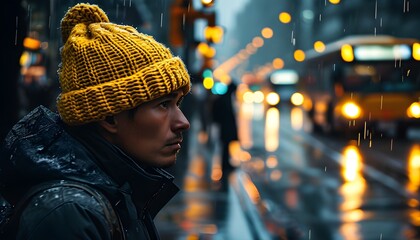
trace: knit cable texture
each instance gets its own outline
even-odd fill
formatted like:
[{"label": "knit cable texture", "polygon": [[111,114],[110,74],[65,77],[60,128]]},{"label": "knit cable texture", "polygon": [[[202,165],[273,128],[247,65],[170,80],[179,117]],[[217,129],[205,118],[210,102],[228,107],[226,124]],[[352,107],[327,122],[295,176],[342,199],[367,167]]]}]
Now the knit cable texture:
[{"label": "knit cable texture", "polygon": [[190,91],[190,77],[184,64],[180,58],[172,55],[170,50],[151,36],[141,33],[131,26],[121,25],[110,23],[105,13],[97,5],[77,4],[66,13],[61,22],[62,37],[64,45],[61,51],[62,62],[58,72],[62,91],[57,100],[57,108],[63,121],[71,125],[77,125],[100,120],[106,117],[135,107],[140,104],[157,98],[179,89],[185,94]]}]

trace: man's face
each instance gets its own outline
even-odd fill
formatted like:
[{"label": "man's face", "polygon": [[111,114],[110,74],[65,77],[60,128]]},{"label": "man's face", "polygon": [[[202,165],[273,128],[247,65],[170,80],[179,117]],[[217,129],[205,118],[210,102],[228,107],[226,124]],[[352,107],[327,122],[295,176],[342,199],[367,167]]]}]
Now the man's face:
[{"label": "man's face", "polygon": [[190,128],[190,124],[182,112],[179,107],[180,103],[183,98],[182,91],[179,90],[154,100],[141,104],[135,111],[133,116],[127,111],[121,112],[114,117],[116,130],[112,141],[136,161],[143,164],[156,167],[168,167],[174,164],[176,160],[176,155],[181,148],[182,136],[182,132]]}]

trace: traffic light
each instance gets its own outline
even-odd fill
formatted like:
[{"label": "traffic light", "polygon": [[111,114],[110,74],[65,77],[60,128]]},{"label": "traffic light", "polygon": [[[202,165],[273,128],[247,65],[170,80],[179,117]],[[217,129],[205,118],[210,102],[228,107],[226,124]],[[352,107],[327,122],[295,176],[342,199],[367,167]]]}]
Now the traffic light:
[{"label": "traffic light", "polygon": [[206,26],[204,30],[204,35],[206,40],[211,43],[219,43],[221,42],[223,38],[224,30],[222,27],[218,26]]},{"label": "traffic light", "polygon": [[204,88],[209,90],[213,88],[214,84],[213,74],[211,69],[206,69],[202,72],[203,84]]}]

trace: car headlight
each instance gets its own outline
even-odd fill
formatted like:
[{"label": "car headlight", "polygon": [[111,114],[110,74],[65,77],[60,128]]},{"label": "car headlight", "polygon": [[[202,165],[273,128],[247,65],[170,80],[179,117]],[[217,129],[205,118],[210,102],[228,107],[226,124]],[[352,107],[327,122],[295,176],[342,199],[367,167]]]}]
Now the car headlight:
[{"label": "car headlight", "polygon": [[346,102],[342,107],[342,113],[346,118],[351,119],[356,119],[360,117],[361,113],[361,109],[358,105],[353,102]]},{"label": "car headlight", "polygon": [[410,105],[410,106],[407,110],[407,116],[411,118],[420,118],[420,102],[415,102]]},{"label": "car headlight", "polygon": [[266,100],[268,104],[273,106],[279,103],[280,101],[280,97],[277,93],[273,92],[270,92],[268,95],[267,93]]}]

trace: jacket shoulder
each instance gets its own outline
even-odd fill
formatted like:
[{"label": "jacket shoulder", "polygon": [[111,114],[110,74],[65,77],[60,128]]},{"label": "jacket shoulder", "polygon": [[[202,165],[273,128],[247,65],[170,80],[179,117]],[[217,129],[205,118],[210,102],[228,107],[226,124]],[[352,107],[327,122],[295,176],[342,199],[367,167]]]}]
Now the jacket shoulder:
[{"label": "jacket shoulder", "polygon": [[43,106],[39,106],[33,110],[21,119],[15,124],[7,135],[5,139],[5,146],[9,148],[12,145],[18,140],[37,133],[44,132],[53,128],[56,133],[58,125],[59,127],[60,119],[58,115],[47,108]]},{"label": "jacket shoulder", "polygon": [[36,239],[84,239],[88,236],[97,236],[93,239],[111,239],[110,227],[101,202],[94,196],[90,193],[80,188],[65,186],[57,186],[40,191],[33,196],[23,210],[19,223],[18,238],[27,239],[27,238]]}]

